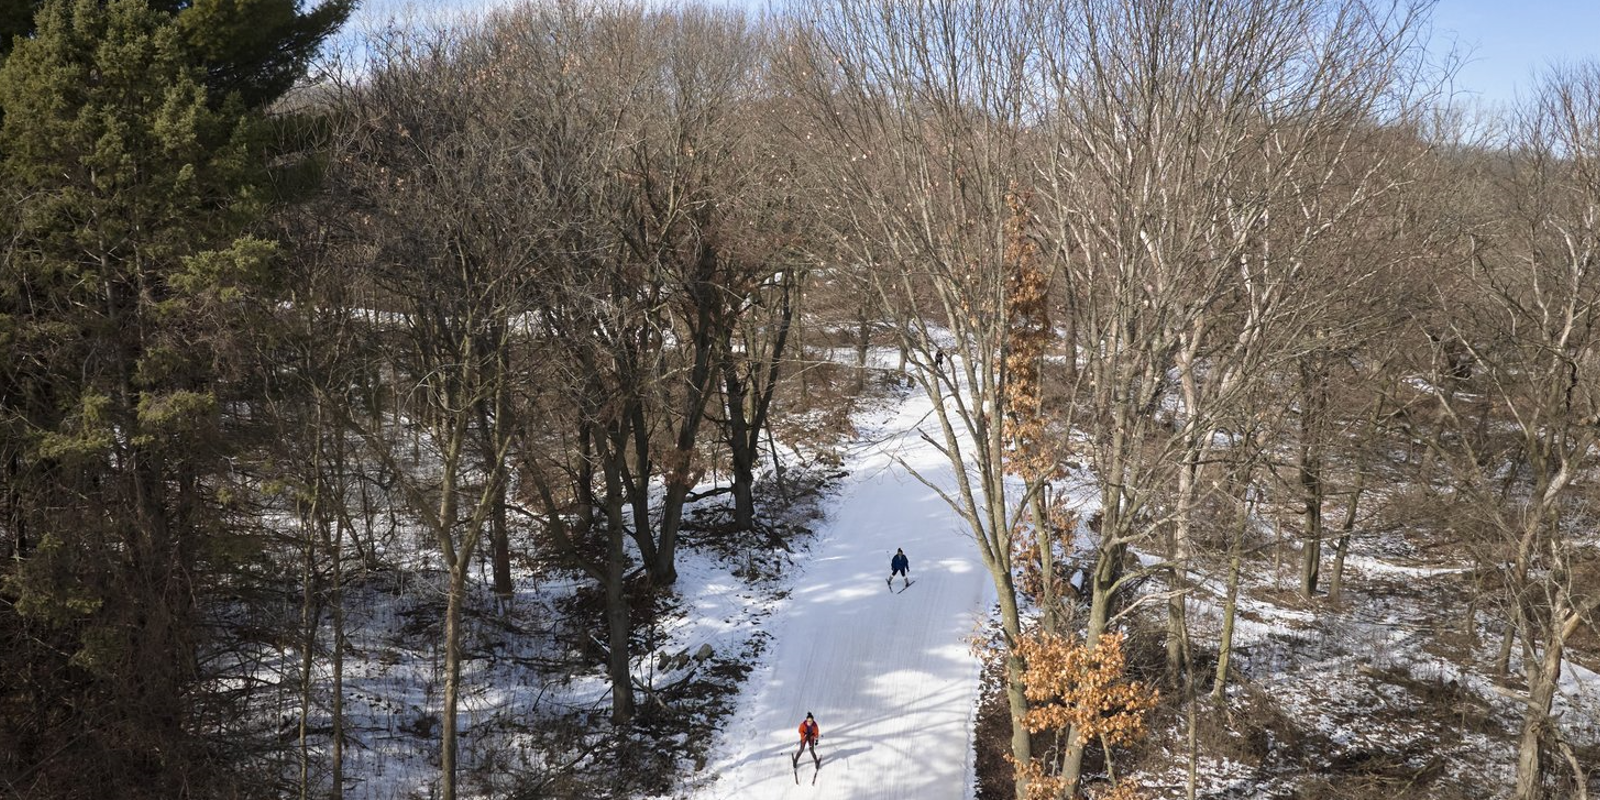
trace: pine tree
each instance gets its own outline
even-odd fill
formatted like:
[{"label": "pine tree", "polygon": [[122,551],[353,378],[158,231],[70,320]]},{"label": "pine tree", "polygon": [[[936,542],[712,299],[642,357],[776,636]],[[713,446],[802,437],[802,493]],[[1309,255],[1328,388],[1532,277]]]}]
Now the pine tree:
[{"label": "pine tree", "polygon": [[214,104],[233,98],[248,108],[264,107],[286,93],[301,76],[322,43],[345,21],[356,6],[355,0],[326,0],[310,10],[303,10],[304,0],[151,0],[150,5],[171,13],[177,22],[187,59],[205,68],[204,80]]},{"label": "pine tree", "polygon": [[[325,39],[341,26],[356,6],[355,0],[327,0],[310,10],[303,10],[303,0],[149,0],[150,9],[172,16],[178,23],[186,59],[205,68],[205,83],[215,103],[232,95],[249,108],[263,107],[288,91]],[[16,37],[28,37],[34,32],[34,17],[46,0],[18,0],[0,5],[0,59],[10,52]]]},{"label": "pine tree", "polygon": [[[286,87],[272,70],[221,69],[198,58],[186,17],[139,0],[50,0],[39,8],[32,35],[18,39],[0,71],[0,186],[5,186],[7,245],[0,269],[0,418],[0,547],[10,559],[0,581],[1,669],[9,676],[0,699],[0,779],[39,796],[180,797],[221,793],[196,723],[198,598],[242,551],[233,530],[229,460],[239,447],[228,426],[249,395],[250,366],[243,345],[269,306],[274,245],[246,233],[266,207],[266,124],[247,107]],[[208,82],[227,72],[252,89],[208,90]]]}]

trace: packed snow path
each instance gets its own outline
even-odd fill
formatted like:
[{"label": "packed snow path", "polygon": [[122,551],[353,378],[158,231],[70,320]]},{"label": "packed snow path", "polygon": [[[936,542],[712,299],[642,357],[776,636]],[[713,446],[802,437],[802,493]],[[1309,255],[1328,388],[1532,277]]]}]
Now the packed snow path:
[{"label": "packed snow path", "polygon": [[[845,462],[850,474],[817,542],[800,561],[802,572],[789,599],[768,621],[772,640],[765,663],[750,675],[744,694],[707,769],[713,777],[695,796],[701,800],[816,798],[959,800],[973,796],[972,729],[980,663],[970,654],[968,641],[995,595],[970,533],[941,498],[902,467],[899,461],[946,490],[955,485],[949,461],[919,437],[918,427],[940,439],[929,399],[917,392],[893,411],[862,423],[861,438]],[[790,760],[798,745],[797,726],[810,711],[821,726],[820,770],[806,753],[796,769]],[[892,592],[885,583],[895,548],[903,548],[911,561],[911,585],[904,592],[897,577]]]}]

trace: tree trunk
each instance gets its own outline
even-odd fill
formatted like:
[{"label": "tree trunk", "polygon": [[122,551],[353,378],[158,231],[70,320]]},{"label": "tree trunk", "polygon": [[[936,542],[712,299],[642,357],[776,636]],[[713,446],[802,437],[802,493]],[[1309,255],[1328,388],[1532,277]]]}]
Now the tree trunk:
[{"label": "tree trunk", "polygon": [[1236,615],[1245,537],[1251,527],[1253,508],[1250,498],[1257,455],[1255,433],[1247,428],[1240,449],[1244,459],[1233,467],[1228,493],[1236,499],[1237,507],[1232,535],[1228,542],[1228,567],[1224,602],[1218,645],[1218,657],[1211,697],[1219,704],[1225,701]]},{"label": "tree trunk", "polygon": [[[725,320],[714,311],[710,300],[700,303],[694,338],[695,358],[689,374],[682,405],[671,465],[663,474],[666,490],[663,498],[660,527],[653,559],[645,562],[653,585],[660,587],[671,586],[676,580],[676,549],[686,497],[701,473],[694,465],[698,430],[704,417],[714,372],[715,343],[721,338]],[[714,260],[714,255],[705,255],[702,260]]]},{"label": "tree trunk", "polygon": [[[1314,597],[1319,584],[1323,529],[1322,509],[1324,494],[1322,457],[1323,453],[1322,431],[1328,403],[1326,368],[1321,365],[1319,353],[1302,357],[1300,365],[1301,389],[1301,431],[1299,481],[1303,494],[1303,541],[1300,576],[1301,592],[1307,598]],[[1312,359],[1318,359],[1318,363],[1310,363]]]},{"label": "tree trunk", "polygon": [[5,512],[6,522],[4,529],[12,535],[7,553],[1,554],[18,563],[28,558],[29,545],[24,507],[18,487],[20,486],[21,460],[19,456],[13,455],[8,459],[4,483],[6,502]]},{"label": "tree trunk", "polygon": [[[507,380],[497,380],[492,395],[479,398],[477,405],[479,434],[482,439],[485,468],[489,472],[494,494],[493,506],[490,510],[490,556],[493,580],[493,592],[503,604],[508,604],[514,592],[510,566],[509,534],[505,498],[508,479],[506,466],[503,459],[496,456],[496,444],[501,435],[495,428],[512,423],[505,417],[509,409]],[[509,370],[504,344],[509,323],[497,319],[483,336],[474,337],[473,344],[477,357],[497,375],[506,375]]]},{"label": "tree trunk", "polygon": [[754,527],[754,502],[753,498],[754,468],[757,458],[760,430],[751,430],[747,408],[750,401],[746,384],[741,379],[733,362],[731,343],[725,339],[722,351],[722,367],[725,389],[725,408],[728,427],[728,437],[734,506],[734,523],[739,529],[748,530]]},{"label": "tree trunk", "polygon": [[1237,608],[1237,600],[1240,576],[1241,558],[1236,549],[1230,556],[1225,601],[1219,638],[1219,650],[1212,696],[1216,701],[1221,702],[1225,697],[1233,634]]},{"label": "tree trunk", "polygon": [[[795,304],[793,280],[786,271],[779,298],[780,310],[775,331],[770,341],[770,350],[763,359],[752,359],[749,382],[740,377],[731,346],[731,332],[725,333],[721,354],[725,386],[736,525],[747,530],[755,526],[754,492],[755,466],[759,459],[762,432],[770,433],[769,414],[780,376]],[[772,454],[774,471],[781,469],[775,449]]]},{"label": "tree trunk", "polygon": [[1172,562],[1167,617],[1166,670],[1168,685],[1176,687],[1186,667],[1187,637],[1186,613],[1188,565],[1191,547],[1190,519],[1193,494],[1195,488],[1197,449],[1186,438],[1184,462],[1178,470],[1177,509],[1173,522],[1169,556]]},{"label": "tree trunk", "polygon": [[[1079,312],[1077,308],[1077,298],[1070,284],[1066,294],[1067,311],[1065,318],[1065,330],[1062,340],[1064,383],[1068,386],[1076,386],[1079,380],[1078,351],[1078,338]],[[1071,280],[1071,271],[1065,271],[1069,285]]]},{"label": "tree trunk", "polygon": [[1035,543],[1040,564],[1041,580],[1039,603],[1041,610],[1041,627],[1044,632],[1054,634],[1059,631],[1061,623],[1060,599],[1057,595],[1056,588],[1053,544],[1054,532],[1049,527],[1043,486],[1028,487],[1030,497],[1029,508],[1035,532]]},{"label": "tree trunk", "polygon": [[1202,394],[1195,366],[1200,343],[1204,338],[1206,326],[1203,319],[1195,321],[1193,329],[1179,338],[1183,343],[1175,359],[1184,411],[1180,437],[1182,449],[1177,470],[1177,492],[1174,500],[1175,510],[1170,529],[1168,557],[1171,563],[1166,636],[1166,678],[1169,686],[1176,687],[1187,666],[1188,638],[1186,616],[1188,570],[1192,547],[1192,515],[1196,500],[1199,466],[1207,448],[1201,430]]},{"label": "tree trunk", "polygon": [[[309,741],[309,722],[313,701],[313,674],[317,627],[321,616],[316,607],[316,587],[315,574],[317,566],[316,537],[312,529],[318,522],[318,490],[314,488],[309,510],[303,510],[300,516],[301,532],[303,537],[301,632],[302,636],[300,666],[299,721],[297,734],[299,794],[300,800],[307,800],[311,795],[311,755]],[[320,476],[314,476],[313,482],[320,482]]]},{"label": "tree trunk", "polygon": [[191,630],[192,591],[185,578],[193,572],[186,568],[185,544],[173,528],[181,528],[186,517],[181,510],[167,510],[165,485],[161,482],[162,470],[157,456],[135,445],[130,450],[134,499],[139,521],[130,576],[135,587],[127,599],[138,610],[131,625],[132,676],[130,720],[152,734],[156,743],[175,743],[183,737],[182,720],[187,716],[180,700],[187,694],[183,687],[194,676],[194,655],[188,641]]},{"label": "tree trunk", "polygon": [[783,464],[779,456],[771,426],[766,426],[766,436],[769,456],[772,460],[774,484],[779,496],[787,501],[790,497]]},{"label": "tree trunk", "polygon": [[[624,456],[620,449],[628,444],[627,432],[614,423],[602,437],[595,437],[595,424],[587,421],[579,426],[579,460],[571,485],[577,508],[572,523],[567,523],[567,508],[536,469],[528,469],[530,487],[536,492],[545,510],[544,526],[565,559],[598,583],[604,596],[605,642],[595,639],[605,652],[606,672],[611,685],[613,723],[619,726],[628,724],[636,713],[630,669],[631,615],[626,581],[628,564],[625,546],[628,537],[625,514],[629,496],[623,485]],[[591,557],[583,543],[597,530],[605,539],[604,557]],[[605,489],[598,495],[593,488],[593,468],[599,465]],[[597,409],[587,409],[585,413],[597,413]],[[596,508],[604,520],[596,519]]]},{"label": "tree trunk", "polygon": [[1510,608],[1494,668],[1496,676],[1502,678],[1509,674],[1510,657],[1515,640],[1524,622],[1522,591],[1526,585],[1532,549],[1538,534],[1540,516],[1531,516],[1524,526],[1513,565],[1509,582],[1508,601]]},{"label": "tree trunk", "polygon": [[[579,438],[579,454],[576,477],[573,483],[577,503],[576,516],[572,527],[578,536],[586,536],[593,530],[596,511],[600,504],[594,494],[595,442],[595,427],[591,422],[580,423]],[[551,502],[551,514],[558,513]]]},{"label": "tree trunk", "polygon": [[490,513],[490,536],[493,579],[493,591],[502,604],[508,605],[514,594],[514,586],[511,575],[510,562],[509,530],[505,497],[507,477],[504,465],[499,465],[494,471],[495,495]]},{"label": "tree trunk", "polygon": [[612,723],[617,726],[627,725],[633,717],[635,709],[631,683],[629,638],[631,623],[625,584],[625,555],[623,547],[624,534],[620,529],[608,530],[607,571],[605,590],[606,613],[608,629],[608,675],[612,685]]},{"label": "tree trunk", "polygon": [[1304,540],[1303,544],[1300,575],[1301,593],[1308,598],[1314,597],[1319,583],[1322,540],[1322,501],[1320,459],[1313,447],[1303,447],[1301,466],[1299,472],[1304,504],[1303,515]]},{"label": "tree trunk", "polygon": [[466,581],[470,556],[465,551],[450,569],[444,637],[445,657],[445,683],[441,716],[441,800],[455,800],[456,796],[458,707],[461,683],[461,638],[462,612],[466,594]]},{"label": "tree trunk", "polygon": [[[651,523],[649,479],[654,470],[648,426],[642,402],[635,398],[630,398],[630,407],[625,423],[611,426],[614,443],[612,450],[622,469],[619,486],[625,487],[632,511],[633,536],[646,569],[653,568],[657,559],[656,544]],[[634,452],[632,470],[627,468],[624,446],[631,436]]]},{"label": "tree trunk", "polygon": [[871,323],[864,308],[857,319],[856,362],[856,373],[854,383],[854,391],[858,394],[864,391],[867,368],[867,361],[870,345]]},{"label": "tree trunk", "polygon": [[631,621],[625,583],[626,571],[620,478],[615,462],[608,460],[605,475],[608,493],[605,505],[607,548],[603,578],[607,627],[607,670],[612,689],[612,724],[619,727],[629,724],[636,713],[631,681],[629,640]]},{"label": "tree trunk", "polygon": [[739,437],[734,440],[735,446],[731,449],[732,483],[732,491],[734,503],[734,525],[741,530],[749,530],[755,527],[754,493],[756,450],[746,443],[738,443]]},{"label": "tree trunk", "polygon": [[[1085,633],[1085,642],[1092,646],[1106,630],[1109,622],[1113,590],[1121,571],[1120,562],[1123,556],[1124,545],[1115,544],[1109,547],[1103,547],[1099,553],[1091,580],[1092,591],[1090,611]],[[1082,774],[1082,766],[1085,745],[1076,727],[1068,730],[1068,748],[1063,762],[1062,777],[1071,792],[1076,793]],[[1102,542],[1109,541],[1107,530],[1113,530],[1115,514],[1102,514]]]},{"label": "tree trunk", "polygon": [[1334,602],[1339,602],[1342,595],[1344,566],[1349,547],[1350,540],[1357,517],[1359,502],[1364,490],[1365,471],[1358,469],[1356,475],[1356,483],[1351,493],[1345,515],[1336,544],[1332,573],[1329,584],[1329,598]]},{"label": "tree trunk", "polygon": [[[345,527],[341,513],[335,521],[330,592],[330,600],[332,615],[332,642],[331,665],[332,674],[331,701],[331,775],[330,800],[343,800],[343,745],[344,733],[343,682],[345,619],[342,604],[343,579],[342,552]],[[340,491],[337,495],[343,503],[342,454],[340,460]]]},{"label": "tree trunk", "polygon": [[1185,800],[1196,800],[1198,777],[1197,709],[1198,699],[1196,695],[1194,671],[1185,672],[1184,682],[1185,694],[1185,713],[1187,756],[1185,783]]},{"label": "tree trunk", "polygon": [[1541,768],[1543,741],[1549,724],[1553,698],[1559,684],[1565,640],[1576,628],[1582,616],[1570,611],[1558,590],[1558,598],[1552,609],[1542,658],[1525,660],[1525,672],[1529,693],[1519,739],[1517,769],[1513,800],[1538,800],[1544,797],[1541,782]]},{"label": "tree trunk", "polygon": [[[1031,737],[1024,722],[1028,707],[1022,681],[1025,665],[1015,652],[1014,648],[1021,635],[1020,619],[1014,591],[998,591],[1002,627],[1006,640],[1006,691],[1011,724],[1011,741],[1012,757],[1018,765],[1032,762]],[[1019,771],[1014,779],[1016,797],[1024,799],[1027,795],[1027,781]],[[1009,572],[1003,573],[991,566],[991,573],[997,585],[1009,585],[1011,578]]]},{"label": "tree trunk", "polygon": [[811,400],[810,370],[805,362],[806,353],[804,336],[806,332],[806,319],[803,313],[805,293],[803,289],[796,294],[793,312],[795,321],[794,326],[795,347],[794,352],[799,362],[795,371],[799,379],[799,404],[801,409],[809,409]]},{"label": "tree trunk", "polygon": [[[1493,668],[1495,677],[1503,679],[1509,674],[1510,659],[1520,624],[1520,612],[1515,609],[1507,614],[1507,618]],[[1520,599],[1515,591],[1509,591],[1509,601],[1513,604],[1520,604]]]},{"label": "tree trunk", "polygon": [[[441,720],[441,742],[440,759],[442,800],[455,800],[457,771],[457,714],[461,684],[461,626],[470,566],[483,519],[475,514],[470,527],[464,532],[458,546],[453,530],[459,522],[459,477],[465,452],[468,447],[470,404],[447,394],[434,410],[440,413],[438,438],[443,444],[440,457],[442,467],[436,508],[430,521],[448,574],[447,599],[444,636],[445,682]],[[450,418],[445,415],[453,407],[459,409]],[[464,345],[459,352],[465,357],[470,351]],[[469,365],[467,370],[469,382],[474,373]],[[422,493],[413,487],[414,497]]]},{"label": "tree trunk", "polygon": [[669,484],[662,505],[663,513],[654,562],[647,568],[654,586],[665,587],[674,584],[677,577],[675,561],[676,549],[684,505],[690,486]]}]

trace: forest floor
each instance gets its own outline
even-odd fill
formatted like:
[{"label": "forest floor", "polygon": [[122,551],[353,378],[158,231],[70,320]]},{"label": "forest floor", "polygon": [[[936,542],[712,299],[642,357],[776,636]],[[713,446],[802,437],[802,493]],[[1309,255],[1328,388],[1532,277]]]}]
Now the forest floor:
[{"label": "forest floor", "polygon": [[[1268,524],[1257,532],[1255,557],[1244,560],[1226,700],[1217,703],[1207,698],[1213,686],[1225,591],[1225,564],[1200,565],[1188,606],[1197,699],[1193,730],[1195,797],[1212,800],[1258,798],[1292,800],[1488,799],[1508,797],[1514,779],[1521,711],[1520,653],[1513,653],[1509,678],[1493,678],[1501,628],[1497,617],[1481,607],[1483,592],[1462,553],[1430,547],[1430,536],[1410,527],[1380,524],[1378,529],[1356,534],[1338,602],[1321,592],[1311,601],[1299,594],[1298,548],[1285,537],[1280,543]],[[1132,615],[1131,673],[1162,688],[1165,700],[1154,713],[1150,736],[1130,750],[1113,753],[1116,774],[1139,785],[1142,798],[1186,798],[1191,761],[1190,726],[1181,701],[1186,687],[1163,685],[1165,604],[1155,604]],[[1557,753],[1546,764],[1548,798],[1594,797],[1600,786],[1600,640],[1591,627],[1570,640],[1555,709],[1556,727],[1570,754]],[[1011,798],[1008,723],[994,665],[989,666],[979,729],[980,799]],[[1090,752],[1089,786],[1104,786],[1107,777],[1100,753]],[[1144,590],[1157,593],[1165,588],[1153,580]]]}]

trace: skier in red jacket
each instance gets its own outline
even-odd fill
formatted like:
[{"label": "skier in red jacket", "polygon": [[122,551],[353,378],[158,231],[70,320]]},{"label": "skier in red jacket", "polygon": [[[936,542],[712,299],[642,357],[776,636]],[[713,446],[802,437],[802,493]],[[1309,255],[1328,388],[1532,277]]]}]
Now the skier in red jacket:
[{"label": "skier in red jacket", "polygon": [[815,764],[820,768],[820,759],[817,755],[815,749],[816,742],[820,739],[820,730],[812,714],[808,712],[805,718],[798,727],[800,742],[799,747],[793,757],[793,763],[797,768],[800,755],[809,748]]}]

